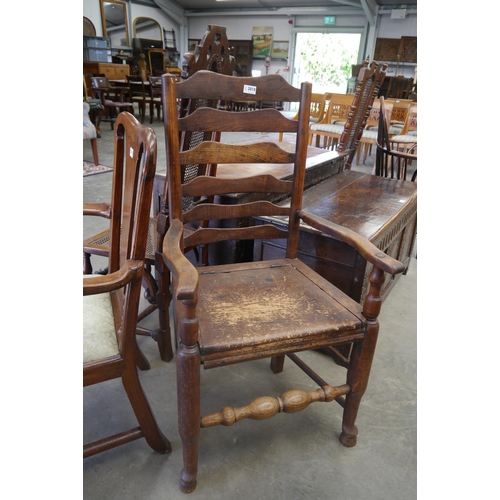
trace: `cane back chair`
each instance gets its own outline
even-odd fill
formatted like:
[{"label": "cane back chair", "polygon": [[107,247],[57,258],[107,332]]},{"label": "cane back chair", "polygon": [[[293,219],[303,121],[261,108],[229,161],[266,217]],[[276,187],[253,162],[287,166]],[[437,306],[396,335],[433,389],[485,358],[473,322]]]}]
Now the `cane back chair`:
[{"label": "cane back chair", "polygon": [[[354,446],[357,438],[356,418],[362,396],[366,389],[378,331],[377,317],[381,307],[380,295],[385,273],[396,274],[404,271],[404,265],[384,253],[356,233],[305,212],[301,208],[306,162],[311,94],[311,83],[303,83],[300,89],[292,87],[278,74],[259,77],[232,77],[201,70],[186,81],[177,83],[163,75],[163,97],[165,101],[169,226],[163,245],[163,258],[172,274],[173,306],[177,345],[176,364],[179,432],[182,440],[184,466],[179,485],[184,492],[194,491],[197,481],[198,445],[200,429],[216,425],[231,425],[244,418],[261,420],[283,412],[290,413],[305,409],[310,403],[336,400],[344,407],[341,441],[345,446]],[[215,413],[201,414],[200,393],[200,365],[207,369],[270,357],[273,373],[283,372],[285,354],[321,387],[314,391],[291,390],[277,397],[263,396],[242,407],[229,406]],[[351,245],[374,266],[370,279],[370,289],[363,306],[357,303],[296,258],[300,221]],[[196,267],[185,256],[184,247],[205,243],[262,238],[278,238],[287,240],[286,258],[282,259]],[[295,149],[290,153],[280,148],[279,143],[261,142],[250,146],[207,141],[188,151],[181,151],[180,136],[191,131],[212,132],[280,132],[296,134]],[[346,377],[340,385],[329,385],[297,356],[297,352],[348,343],[354,343]],[[299,118],[293,121],[273,108],[245,112],[230,112],[212,107],[200,107],[187,117],[178,118],[177,99],[196,99],[216,102],[227,99],[299,102]],[[193,163],[234,164],[234,178],[200,176],[187,183],[182,183],[182,168]],[[270,163],[293,163],[294,171],[292,180],[279,180],[261,168]],[[287,231],[269,224],[254,225],[252,216],[274,216],[288,217]],[[252,193],[252,201],[240,204],[225,203],[225,194]],[[219,196],[220,202],[184,205],[185,199]],[[186,223],[200,220],[211,220],[210,226],[186,232]],[[289,196],[289,206],[280,206],[274,203]],[[227,219],[243,221],[236,226],[224,224]]]},{"label": "cane back chair", "polygon": [[[170,332],[169,311],[165,305],[169,300],[169,278],[163,279],[164,265],[161,253],[163,238],[167,229],[168,205],[165,178],[165,183],[161,197],[159,213],[152,216],[150,220],[146,253],[146,271],[144,275],[145,296],[149,305],[139,313],[139,321],[158,310],[159,320],[159,327],[153,331],[139,326],[136,334],[149,336],[157,341],[161,359],[169,362],[173,357],[173,352]],[[183,68],[181,79],[187,79],[200,70],[205,69],[226,74],[231,74],[234,67],[234,58],[230,53],[228,40],[225,26],[209,25],[206,32],[197,47],[195,53],[185,53],[182,64]],[[89,274],[93,272],[90,258],[92,254],[106,256],[108,252],[109,229],[89,238],[84,241],[84,274]],[[185,181],[200,175],[215,175],[216,165],[210,165],[192,164],[185,172]],[[204,139],[203,134],[186,134],[179,146],[184,150],[191,149]],[[182,117],[188,114],[198,107],[198,102],[194,100],[178,100],[178,111]],[[207,263],[208,250],[205,246],[202,251],[203,262]],[[152,270],[154,265],[154,277]],[[107,272],[103,270],[98,272]]]},{"label": "cane back chair", "polygon": [[115,121],[115,155],[111,204],[84,204],[84,215],[104,216],[110,219],[109,272],[106,276],[83,276],[83,385],[87,386],[120,377],[140,427],[138,427],[85,444],[83,450],[84,458],[142,437],[158,453],[171,452],[171,445],[158,427],[138,378],[137,367],[142,365],[142,357],[136,342],[136,328],[142,278],[144,271],[144,260],[156,159],[156,136],[152,130],[144,127],[128,112],[121,112]]}]

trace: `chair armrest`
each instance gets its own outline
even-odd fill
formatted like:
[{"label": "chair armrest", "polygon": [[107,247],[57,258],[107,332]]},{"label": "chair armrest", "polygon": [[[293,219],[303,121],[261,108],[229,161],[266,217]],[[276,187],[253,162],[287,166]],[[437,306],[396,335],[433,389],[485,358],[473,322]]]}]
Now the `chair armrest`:
[{"label": "chair armrest", "polygon": [[393,275],[403,272],[406,268],[402,263],[386,254],[364,237],[351,230],[304,211],[300,210],[298,213],[300,219],[310,226],[349,245],[359,252],[366,260],[382,270]]},{"label": "chair armrest", "polygon": [[83,215],[90,215],[104,217],[110,219],[111,215],[111,208],[109,204],[105,203],[83,203]]},{"label": "chair armrest", "polygon": [[127,260],[123,266],[116,272],[106,275],[91,275],[93,278],[83,278],[83,296],[109,292],[121,288],[135,279],[142,278],[144,266],[144,262],[135,260]]},{"label": "chair armrest", "polygon": [[176,297],[179,300],[192,300],[196,299],[198,283],[198,273],[196,269],[185,256],[181,248],[181,244],[184,228],[183,223],[178,219],[172,220],[172,222],[165,236],[163,244],[163,258],[165,263],[177,280]]}]

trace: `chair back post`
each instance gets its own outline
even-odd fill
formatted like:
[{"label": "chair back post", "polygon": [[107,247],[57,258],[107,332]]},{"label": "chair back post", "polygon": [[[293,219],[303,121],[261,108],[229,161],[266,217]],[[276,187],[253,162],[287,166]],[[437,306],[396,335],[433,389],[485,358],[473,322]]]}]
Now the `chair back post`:
[{"label": "chair back post", "polygon": [[344,169],[349,170],[356,152],[360,140],[374,101],[378,94],[381,85],[385,77],[387,65],[386,63],[381,64],[375,61],[370,61],[366,59],[359,73],[355,92],[349,115],[342,134],[339,140],[338,151],[347,153]]},{"label": "chair back post", "polygon": [[304,82],[301,86],[300,93],[300,103],[298,118],[297,117],[298,125],[296,140],[296,155],[294,167],[294,178],[293,176],[294,187],[290,201],[291,205],[291,215],[289,218],[289,230],[286,254],[287,258],[295,258],[297,253],[300,224],[300,219],[298,213],[302,208],[303,191],[305,179],[305,166],[307,159],[308,138],[312,95],[312,84],[308,82]]},{"label": "chair back post", "polygon": [[109,266],[109,273],[117,271],[127,259],[144,259],[147,239],[147,231],[137,232],[135,226],[140,225],[147,228],[149,223],[150,209],[149,205],[143,203],[143,200],[152,198],[152,181],[155,175],[157,150],[156,136],[153,130],[149,128],[141,127],[137,119],[128,112],[122,112],[117,117],[115,127],[115,155],[113,169],[112,194],[112,216],[110,221]]}]

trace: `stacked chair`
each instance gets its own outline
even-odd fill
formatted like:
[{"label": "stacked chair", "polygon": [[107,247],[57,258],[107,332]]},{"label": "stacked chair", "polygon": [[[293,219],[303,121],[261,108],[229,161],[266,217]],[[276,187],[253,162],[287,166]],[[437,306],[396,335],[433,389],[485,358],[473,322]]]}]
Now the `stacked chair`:
[{"label": "stacked chair", "polygon": [[[381,308],[380,294],[386,273],[393,275],[403,272],[405,267],[356,233],[307,213],[302,207],[311,100],[311,83],[303,83],[300,89],[292,87],[279,75],[266,75],[258,78],[226,76],[209,71],[199,71],[188,79],[177,83],[166,75],[162,77],[167,158],[168,202],[168,229],[163,242],[163,260],[172,274],[173,305],[176,345],[178,418],[184,464],[180,482],[181,491],[192,492],[197,486],[199,436],[201,428],[232,425],[243,419],[263,420],[281,412],[294,413],[316,402],[338,402],[343,409],[341,443],[349,447],[356,445],[358,430],[355,423],[361,400],[367,386],[379,328],[377,318]],[[285,356],[301,369],[319,386],[314,390],[291,389],[279,395],[265,395],[241,406],[229,405],[214,413],[202,414],[200,397],[202,389],[200,370],[220,367],[267,358],[274,373],[286,378]],[[373,265],[369,291],[363,305],[357,303],[296,258],[300,221],[352,246]],[[215,244],[229,240],[263,239],[278,238],[287,242],[286,258],[229,264],[195,267],[185,256],[185,248],[206,244]],[[208,139],[189,150],[183,150],[181,139],[184,134],[200,133],[249,132],[265,133],[280,132],[297,135],[293,152],[282,150],[278,143],[262,142],[251,145],[225,144]],[[342,372],[340,384],[330,385],[298,356],[302,351],[346,344],[353,345],[346,374]],[[228,99],[240,102],[248,100],[299,102],[298,120],[291,120],[273,108],[245,112],[228,112],[216,105]],[[216,178],[202,175],[184,183],[183,170],[192,164],[221,164],[234,164],[234,177]],[[259,174],[258,164],[294,164],[293,180],[280,180],[269,174]],[[270,224],[253,225],[253,217],[277,216],[289,221],[285,230]],[[207,103],[183,118],[178,112],[179,99]],[[240,204],[224,204],[224,196],[232,193],[253,193],[252,201]],[[346,124],[346,135],[341,140],[347,152],[354,143],[348,132],[360,130],[351,115]],[[234,219],[247,222],[227,227],[223,222]],[[199,202],[221,196],[221,203]],[[289,198],[288,207],[273,201]],[[200,220],[212,222],[203,228],[196,223]],[[255,88],[255,94],[244,93],[247,86]],[[187,225],[194,222],[197,229],[186,231]]]}]

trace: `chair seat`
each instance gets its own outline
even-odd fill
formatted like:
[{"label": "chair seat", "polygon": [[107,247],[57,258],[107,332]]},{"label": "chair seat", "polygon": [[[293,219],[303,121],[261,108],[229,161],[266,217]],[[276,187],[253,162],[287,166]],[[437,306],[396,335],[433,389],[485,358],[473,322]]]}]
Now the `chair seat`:
[{"label": "chair seat", "polygon": [[332,124],[314,124],[310,126],[310,130],[313,131],[319,131],[336,134],[342,134],[342,133],[344,129],[344,122],[337,124],[336,123]]},{"label": "chair seat", "polygon": [[[300,350],[305,350],[334,345],[349,340],[363,339],[363,324],[362,307],[297,259],[283,259],[273,261],[230,264],[222,266],[199,268],[198,309],[200,354],[206,368],[223,365]],[[253,323],[259,324],[259,330],[251,335]],[[264,342],[262,336],[263,330],[265,334]]]},{"label": "chair seat", "polygon": [[415,134],[406,134],[404,135],[396,135],[392,137],[391,136],[391,141],[398,142],[413,142],[413,143],[417,142],[417,135]]},{"label": "chair seat", "polygon": [[[119,354],[119,349],[115,331],[113,311],[109,292],[103,294],[89,295],[83,297],[83,363],[94,361]],[[84,280],[94,279],[95,275],[84,276]]]},{"label": "chair seat", "polygon": [[[110,237],[109,230],[107,229],[87,239],[83,243],[84,252],[96,255],[107,256],[109,251],[109,241]],[[146,250],[146,259],[154,261],[154,257],[157,247],[157,221],[156,217],[151,217],[149,223]]]}]

